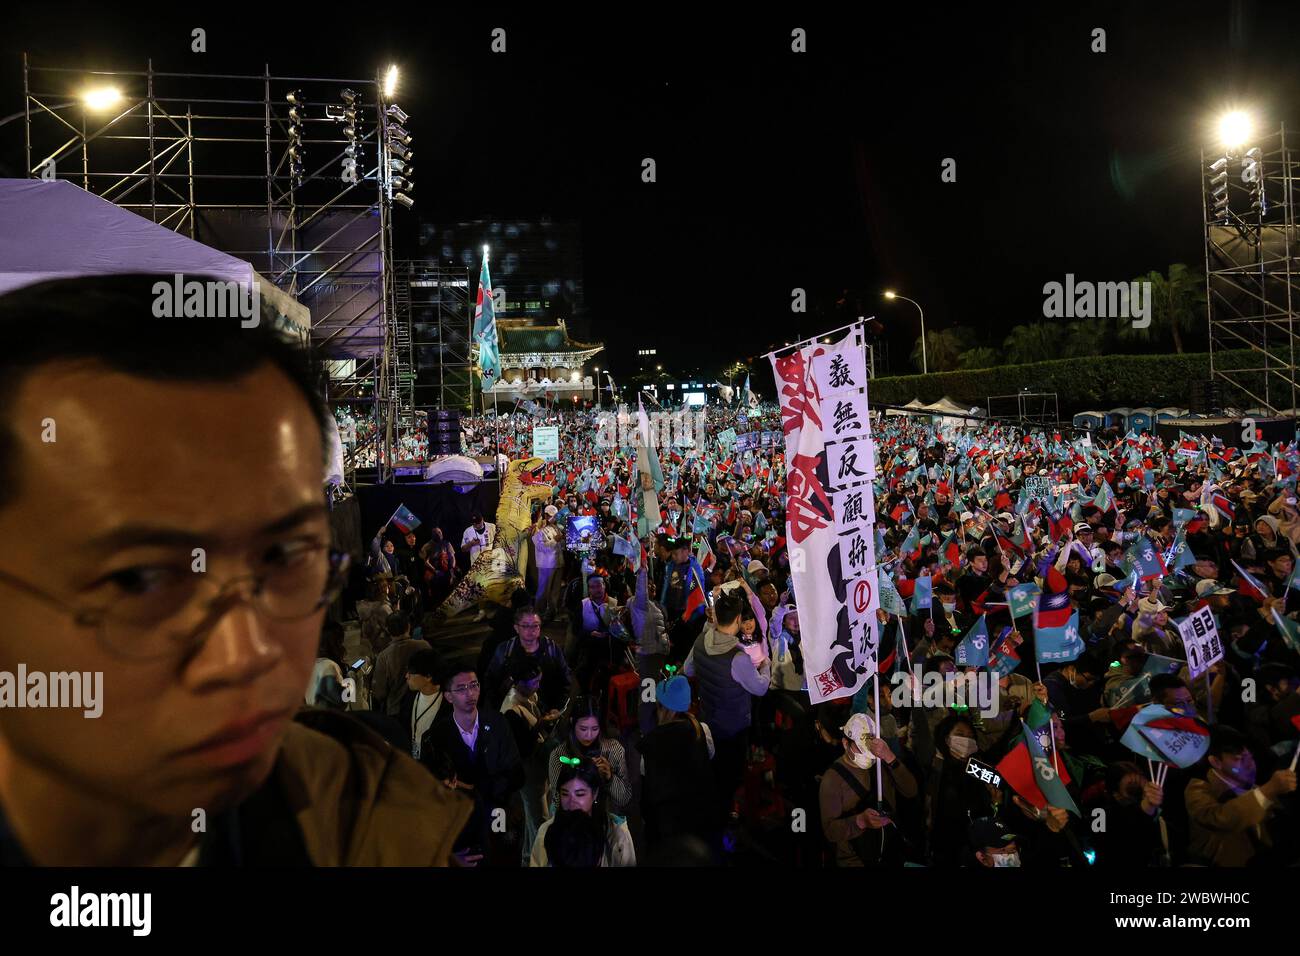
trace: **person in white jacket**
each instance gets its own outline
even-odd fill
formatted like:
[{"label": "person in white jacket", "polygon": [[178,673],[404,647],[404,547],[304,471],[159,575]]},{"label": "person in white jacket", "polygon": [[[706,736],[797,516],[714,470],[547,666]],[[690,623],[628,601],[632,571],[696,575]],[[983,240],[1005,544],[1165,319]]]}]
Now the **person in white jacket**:
[{"label": "person in white jacket", "polygon": [[799,618],[797,608],[793,605],[780,605],[773,612],[767,640],[768,652],[771,662],[771,689],[781,691],[806,691],[807,685],[800,642]]},{"label": "person in white jacket", "polygon": [[529,862],[529,867],[546,867],[552,865],[546,839],[557,823],[561,829],[577,824],[590,823],[590,833],[595,836],[593,851],[584,865],[624,867],[636,866],[635,850],[630,832],[625,822],[616,825],[610,818],[608,809],[601,801],[601,775],[591,761],[583,759],[570,762],[566,759],[557,781],[559,813],[541,824],[534,841]]}]

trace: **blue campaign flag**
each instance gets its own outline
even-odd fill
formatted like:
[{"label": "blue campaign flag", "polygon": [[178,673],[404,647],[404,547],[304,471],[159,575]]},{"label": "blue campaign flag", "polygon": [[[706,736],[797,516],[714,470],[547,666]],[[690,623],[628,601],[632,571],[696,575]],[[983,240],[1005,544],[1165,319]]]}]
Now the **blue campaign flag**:
[{"label": "blue campaign flag", "polygon": [[930,575],[924,575],[916,579],[912,603],[913,611],[932,608],[932,581]]},{"label": "blue campaign flag", "polygon": [[1036,656],[1039,663],[1063,663],[1075,660],[1084,652],[1085,646],[1079,632],[1078,622],[1079,616],[1076,609],[1064,625],[1057,627],[1035,627]]},{"label": "blue campaign flag", "polygon": [[986,667],[989,662],[989,636],[985,616],[981,614],[956,649],[955,660],[958,665],[977,667]]},{"label": "blue campaign flag", "polygon": [[399,505],[389,522],[395,526],[404,533],[408,533],[420,526],[421,522],[405,505]]},{"label": "blue campaign flag", "polygon": [[1037,584],[1032,582],[1017,585],[1008,590],[1008,597],[1011,615],[1013,618],[1031,614],[1037,606],[1037,601],[1041,590]]}]

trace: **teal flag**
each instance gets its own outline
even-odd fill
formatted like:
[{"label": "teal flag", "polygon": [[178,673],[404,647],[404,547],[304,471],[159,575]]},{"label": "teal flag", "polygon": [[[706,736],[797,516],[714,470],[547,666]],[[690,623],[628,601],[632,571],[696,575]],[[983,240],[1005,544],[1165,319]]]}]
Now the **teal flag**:
[{"label": "teal flag", "polygon": [[1031,582],[1014,586],[1008,593],[1010,612],[1013,618],[1032,614],[1037,606],[1037,601],[1041,590],[1037,584]]},{"label": "teal flag", "polygon": [[955,655],[956,664],[964,666],[983,667],[988,666],[989,658],[989,637],[985,615],[981,615],[957,647]]}]

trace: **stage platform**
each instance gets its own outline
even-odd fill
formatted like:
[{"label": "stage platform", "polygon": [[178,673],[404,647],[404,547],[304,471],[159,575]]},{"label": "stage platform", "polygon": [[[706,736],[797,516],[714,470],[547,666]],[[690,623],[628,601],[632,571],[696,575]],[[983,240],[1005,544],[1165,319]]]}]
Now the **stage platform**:
[{"label": "stage platform", "polygon": [[1243,433],[1249,430],[1246,417],[1216,417],[1208,418],[1171,419],[1159,422],[1156,426],[1156,434],[1167,443],[1177,443],[1180,432],[1195,436],[1219,437],[1227,447],[1240,447],[1244,444],[1248,445],[1257,439],[1273,443],[1290,441],[1295,438],[1297,421],[1294,417],[1254,418],[1255,438]]}]

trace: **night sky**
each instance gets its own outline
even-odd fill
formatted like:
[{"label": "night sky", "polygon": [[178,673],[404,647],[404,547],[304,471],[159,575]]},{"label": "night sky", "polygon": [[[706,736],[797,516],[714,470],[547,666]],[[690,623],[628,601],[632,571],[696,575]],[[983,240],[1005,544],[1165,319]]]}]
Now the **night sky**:
[{"label": "night sky", "polygon": [[[871,5],[858,14],[719,14],[653,5],[520,14],[473,5],[419,7],[402,26],[382,22],[379,5],[353,5],[326,19],[307,5],[260,5],[276,24],[221,8],[159,17],[59,10],[12,24],[0,41],[0,116],[22,109],[20,52],[69,66],[141,68],[149,55],[159,69],[260,73],[369,76],[391,60],[404,68],[399,102],[411,115],[418,153],[418,215],[431,222],[548,216],[582,223],[587,311],[616,373],[630,369],[636,348],[655,346],[677,366],[710,368],[828,328],[838,319],[830,305],[846,287],[890,326],[898,372],[917,331],[915,309],[878,297],[889,286],[923,303],[929,329],[971,325],[995,348],[1012,325],[1042,319],[1042,284],[1066,276],[1117,282],[1179,261],[1203,269],[1198,162],[1209,119],[1228,105],[1249,106],[1271,125],[1300,122],[1300,16],[1294,3],[1131,3],[968,5],[945,13],[930,5]],[[0,128],[0,175],[22,175],[22,123]],[[791,316],[790,289],[806,288],[812,315]],[[208,30],[208,53],[190,53],[189,30]],[[793,27],[808,30],[808,54],[789,52]],[[490,53],[490,30],[507,29],[507,54]],[[940,182],[940,163],[947,156],[957,160],[957,182]],[[1107,53],[1090,52],[1092,28],[1106,29]],[[658,182],[640,181],[644,157],[656,159]]]}]

